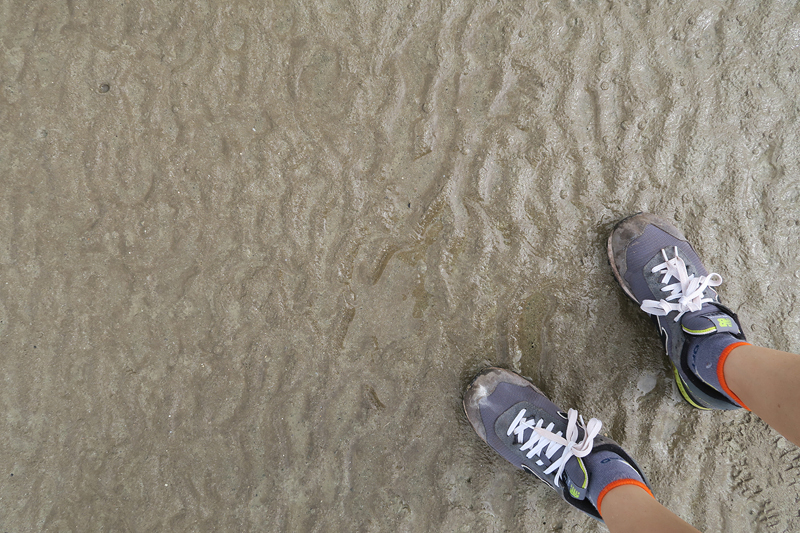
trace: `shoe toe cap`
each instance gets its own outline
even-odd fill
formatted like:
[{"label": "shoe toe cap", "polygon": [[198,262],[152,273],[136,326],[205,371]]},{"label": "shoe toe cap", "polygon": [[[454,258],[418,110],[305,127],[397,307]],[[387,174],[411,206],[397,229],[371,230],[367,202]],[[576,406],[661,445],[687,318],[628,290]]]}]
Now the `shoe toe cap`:
[{"label": "shoe toe cap", "polygon": [[482,439],[486,440],[486,430],[481,416],[480,407],[488,402],[490,397],[500,383],[508,383],[522,387],[532,387],[531,383],[513,372],[498,367],[489,367],[480,372],[471,383],[464,394],[463,401],[464,409],[468,419],[472,426]]},{"label": "shoe toe cap", "polygon": [[627,253],[630,245],[645,233],[647,227],[654,226],[681,241],[687,240],[681,231],[665,218],[649,213],[639,213],[621,220],[614,228],[609,239],[609,257],[621,277],[625,277],[628,267]]}]

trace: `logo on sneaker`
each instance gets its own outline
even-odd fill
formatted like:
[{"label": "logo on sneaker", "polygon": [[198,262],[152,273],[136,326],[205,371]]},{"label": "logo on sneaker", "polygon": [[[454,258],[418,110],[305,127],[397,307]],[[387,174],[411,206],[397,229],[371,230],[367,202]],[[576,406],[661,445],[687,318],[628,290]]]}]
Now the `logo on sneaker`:
[{"label": "logo on sneaker", "polygon": [[717,321],[720,328],[729,328],[733,327],[733,322],[731,319],[725,318],[718,318]]},{"label": "logo on sneaker", "polygon": [[580,493],[574,486],[570,486],[569,492],[572,497],[577,499],[580,497]]}]

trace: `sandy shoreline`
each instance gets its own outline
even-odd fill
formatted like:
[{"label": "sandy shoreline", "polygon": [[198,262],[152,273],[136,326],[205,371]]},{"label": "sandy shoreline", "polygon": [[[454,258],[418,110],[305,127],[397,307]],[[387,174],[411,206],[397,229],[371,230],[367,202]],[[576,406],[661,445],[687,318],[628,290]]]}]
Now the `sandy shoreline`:
[{"label": "sandy shoreline", "polygon": [[606,263],[605,241],[616,219],[644,209],[672,217],[693,240],[710,268],[723,275],[722,300],[739,311],[750,341],[783,350],[800,351],[800,316],[797,311],[800,190],[797,88],[800,84],[800,13],[792,4],[749,2],[436,2],[379,3],[353,1],[265,3],[237,2],[132,3],[0,3],[0,376],[0,531],[605,531],[602,526],[563,505],[554,493],[511,470],[473,435],[461,410],[461,393],[475,372],[492,363],[528,375],[557,402],[603,420],[605,430],[639,459],[661,501],[703,531],[779,532],[800,530],[800,452],[749,413],[700,413],[681,401],[652,325],[616,286]]}]

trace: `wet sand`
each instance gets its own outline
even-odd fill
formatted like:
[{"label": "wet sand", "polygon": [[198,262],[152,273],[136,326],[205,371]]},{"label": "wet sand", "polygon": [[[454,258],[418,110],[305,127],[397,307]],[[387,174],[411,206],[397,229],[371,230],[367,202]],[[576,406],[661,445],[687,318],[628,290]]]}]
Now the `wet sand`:
[{"label": "wet sand", "polygon": [[0,408],[0,531],[605,531],[604,527],[564,505],[552,491],[506,465],[475,437],[461,410],[461,393],[475,372],[493,363],[528,375],[557,402],[604,421],[604,429],[639,459],[661,501],[703,531],[780,532],[800,530],[800,452],[750,414],[696,412],[681,400],[654,328],[615,284],[607,264],[604,242],[616,219],[644,209],[673,218],[694,241],[710,269],[723,275],[722,300],[739,312],[750,341],[783,350],[800,351],[798,309],[800,12],[792,2],[637,1],[623,2],[382,2],[344,0],[288,2],[90,2],[0,1]]}]

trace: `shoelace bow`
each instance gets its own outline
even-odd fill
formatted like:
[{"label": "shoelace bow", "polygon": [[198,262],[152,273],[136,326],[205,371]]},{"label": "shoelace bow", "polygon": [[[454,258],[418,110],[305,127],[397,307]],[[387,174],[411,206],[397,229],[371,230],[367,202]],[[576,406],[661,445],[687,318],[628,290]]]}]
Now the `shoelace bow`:
[{"label": "shoelace bow", "polygon": [[[578,414],[576,410],[568,409],[568,423],[565,436],[561,431],[553,433],[554,424],[550,423],[545,429],[541,418],[537,422],[534,417],[527,419],[523,418],[527,410],[522,409],[511,424],[507,432],[507,436],[515,434],[522,451],[530,450],[526,455],[529,459],[539,455],[543,452],[549,460],[559,449],[564,448],[562,455],[543,472],[548,475],[557,469],[555,476],[555,486],[559,487],[559,480],[569,459],[573,457],[584,457],[591,452],[594,441],[602,426],[602,422],[595,418],[590,419],[589,424],[584,424],[583,417],[579,418],[585,429],[584,439],[580,442],[576,442],[579,434],[577,424]],[[530,437],[525,442],[523,434],[527,430],[532,430]],[[538,461],[538,465],[542,466],[544,462]]]},{"label": "shoelace bow", "polygon": [[[684,260],[678,256],[678,247],[674,246],[674,258],[667,258],[667,248],[660,250],[666,262],[653,267],[651,271],[655,273],[665,274],[660,283],[667,284],[661,290],[665,292],[671,292],[669,296],[659,301],[651,300],[644,300],[641,305],[642,310],[652,315],[665,316],[674,310],[680,312],[675,318],[675,323],[687,312],[700,310],[704,303],[712,302],[714,298],[702,298],[706,288],[719,286],[722,282],[722,277],[716,273],[711,273],[706,276],[689,275]],[[668,284],[673,278],[678,281],[676,283]]]}]

